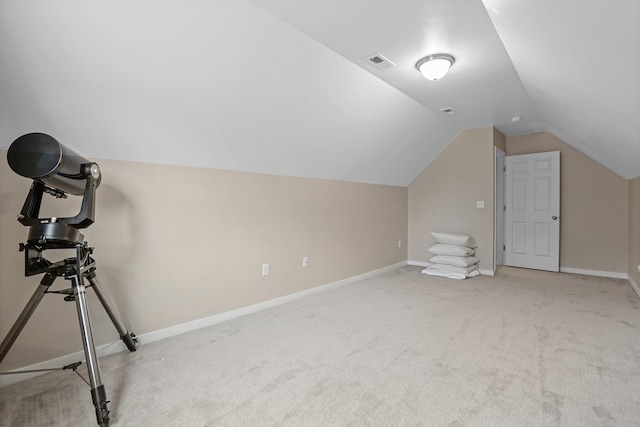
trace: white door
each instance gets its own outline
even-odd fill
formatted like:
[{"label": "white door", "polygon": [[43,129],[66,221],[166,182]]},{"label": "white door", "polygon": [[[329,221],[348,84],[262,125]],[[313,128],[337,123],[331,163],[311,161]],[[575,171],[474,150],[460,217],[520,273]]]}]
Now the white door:
[{"label": "white door", "polygon": [[541,153],[511,156],[506,157],[506,236],[505,265],[559,272],[560,189],[560,153],[556,151]]}]

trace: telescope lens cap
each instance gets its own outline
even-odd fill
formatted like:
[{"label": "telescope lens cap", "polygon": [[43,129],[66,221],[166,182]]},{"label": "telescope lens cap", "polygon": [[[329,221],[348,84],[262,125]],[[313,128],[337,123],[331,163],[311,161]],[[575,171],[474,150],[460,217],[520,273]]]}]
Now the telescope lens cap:
[{"label": "telescope lens cap", "polygon": [[40,133],[30,133],[22,136],[15,140],[9,148],[7,155],[8,162],[12,170],[16,173],[22,176],[33,179],[43,178],[55,172],[62,159],[63,154],[61,144],[54,138],[46,134]]}]

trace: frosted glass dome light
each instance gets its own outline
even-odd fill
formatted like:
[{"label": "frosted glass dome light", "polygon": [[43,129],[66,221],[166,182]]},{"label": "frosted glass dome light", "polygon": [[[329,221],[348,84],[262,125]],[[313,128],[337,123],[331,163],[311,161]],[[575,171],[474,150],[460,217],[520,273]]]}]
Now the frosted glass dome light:
[{"label": "frosted glass dome light", "polygon": [[446,54],[433,54],[420,59],[416,64],[416,68],[421,72],[426,79],[434,81],[440,80],[441,78],[445,76],[451,66],[455,63],[455,59],[452,55]]}]

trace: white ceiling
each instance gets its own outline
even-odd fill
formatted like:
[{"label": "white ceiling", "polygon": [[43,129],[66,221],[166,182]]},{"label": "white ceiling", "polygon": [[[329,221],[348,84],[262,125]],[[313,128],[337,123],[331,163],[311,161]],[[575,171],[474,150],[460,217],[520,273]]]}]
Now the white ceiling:
[{"label": "white ceiling", "polygon": [[[17,136],[34,131],[47,132],[85,156],[407,186],[461,130],[493,125],[508,135],[547,130],[626,178],[640,176],[640,3],[636,0],[472,0],[217,0],[202,1],[153,0],[0,0],[0,147],[6,148]],[[457,59],[449,74],[439,82],[427,82],[413,66],[420,57],[437,52],[452,53]],[[379,71],[364,59],[377,52],[396,63],[394,68]],[[439,112],[442,107],[454,108],[454,116]],[[512,116],[523,116],[519,123],[511,123]]]},{"label": "white ceiling", "polygon": [[[481,0],[351,0],[347,1],[335,0],[250,0],[321,43],[419,102],[435,114],[442,115],[440,108],[452,107],[456,114],[443,119],[460,130],[494,125],[505,133],[528,133],[542,129],[542,124],[538,122],[535,108],[522,83]],[[426,81],[414,66],[421,57],[435,53],[450,53],[457,59],[446,78],[436,82]],[[397,66],[379,71],[366,59],[378,52]],[[511,117],[518,115],[526,118],[516,125],[511,125]]]}]

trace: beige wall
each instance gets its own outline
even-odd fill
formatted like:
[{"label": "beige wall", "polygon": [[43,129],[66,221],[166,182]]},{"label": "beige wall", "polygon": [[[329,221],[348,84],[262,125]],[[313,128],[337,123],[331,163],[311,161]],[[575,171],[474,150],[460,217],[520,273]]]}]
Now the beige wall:
[{"label": "beige wall", "polygon": [[[133,332],[139,335],[333,282],[407,260],[407,188],[146,164],[100,160],[104,178],[98,191],[97,222],[83,233],[95,249],[99,278]],[[17,251],[18,243],[25,241],[28,230],[15,220],[31,182],[13,173],[6,163],[6,151],[0,150],[0,334],[3,338],[39,282],[40,276],[25,278],[23,274],[23,255]],[[75,306],[54,295],[45,298],[3,364],[3,369],[13,369],[81,350]],[[117,339],[112,326],[90,293],[94,331],[98,345]],[[66,213],[53,212],[56,203],[47,202],[41,216],[74,214],[80,197],[71,197],[57,205]],[[70,255],[63,250],[48,250],[44,254],[53,261]],[[262,263],[270,263],[271,275],[261,277]],[[309,256],[310,266],[302,269],[302,256]],[[66,281],[58,278],[57,285],[68,286]]]},{"label": "beige wall", "polygon": [[527,135],[511,136],[506,138],[507,155],[516,155],[559,150],[561,154],[561,198],[560,267],[624,274],[628,271],[628,244],[629,186],[628,181],[547,132]]},{"label": "beige wall", "polygon": [[498,130],[494,128],[493,129],[493,134],[494,146],[506,153],[506,136],[503,134]]},{"label": "beige wall", "polygon": [[640,272],[638,272],[638,268],[640,265],[640,177],[636,177],[635,179],[629,181],[629,260],[628,273],[631,280],[635,283],[637,287],[640,287]]},{"label": "beige wall", "polygon": [[[492,127],[462,131],[415,180],[409,187],[409,260],[415,262],[427,262],[431,256],[427,249],[434,243],[430,231],[444,231],[464,233],[473,236],[479,244],[476,256],[480,259],[479,269],[493,270],[494,208],[494,137],[499,142],[501,133],[495,134]],[[485,203],[485,209],[477,209],[475,203],[482,199]]]}]

